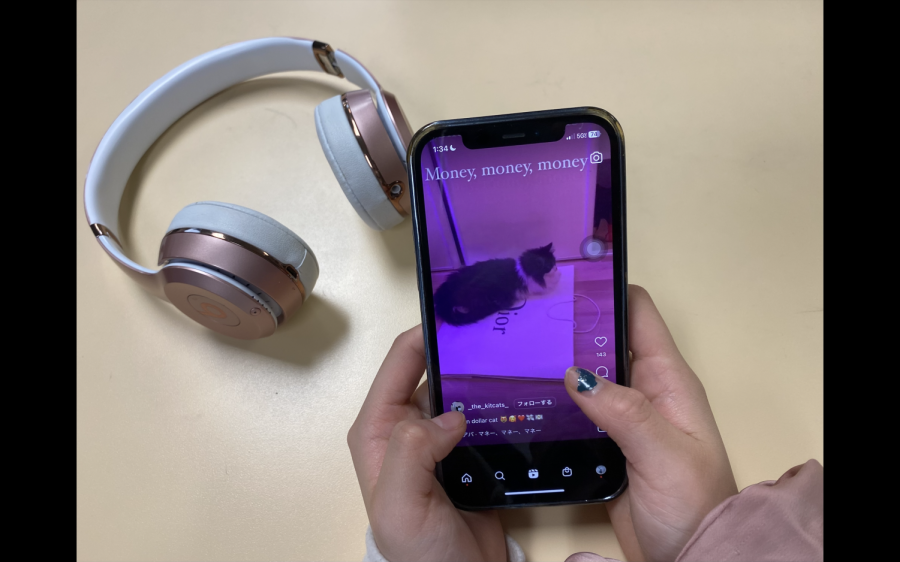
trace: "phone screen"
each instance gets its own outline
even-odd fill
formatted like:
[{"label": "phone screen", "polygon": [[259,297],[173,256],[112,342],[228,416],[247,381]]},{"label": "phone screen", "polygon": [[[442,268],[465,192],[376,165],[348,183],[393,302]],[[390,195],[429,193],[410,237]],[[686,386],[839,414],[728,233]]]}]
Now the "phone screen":
[{"label": "phone screen", "polygon": [[[438,389],[441,411],[459,410],[466,415],[467,431],[457,446],[469,455],[451,455],[450,464],[458,459],[461,483],[471,487],[465,477],[490,480],[501,491],[518,482],[532,489],[542,477],[539,471],[547,459],[534,459],[539,443],[608,441],[606,433],[591,422],[569,398],[562,381],[570,366],[579,366],[617,383],[617,324],[615,234],[618,220],[614,198],[614,155],[608,127],[596,122],[567,122],[560,139],[547,142],[470,149],[459,134],[438,135],[425,143],[419,153],[420,207],[423,211],[428,252],[431,299],[426,299],[434,324]],[[571,483],[577,459],[561,459],[552,482]],[[601,465],[578,467],[579,472],[600,476]],[[530,464],[512,462],[516,451],[532,458]],[[465,456],[484,466],[472,471],[465,470]],[[552,502],[555,498],[541,497],[530,501]],[[485,453],[495,452],[488,462]]]}]

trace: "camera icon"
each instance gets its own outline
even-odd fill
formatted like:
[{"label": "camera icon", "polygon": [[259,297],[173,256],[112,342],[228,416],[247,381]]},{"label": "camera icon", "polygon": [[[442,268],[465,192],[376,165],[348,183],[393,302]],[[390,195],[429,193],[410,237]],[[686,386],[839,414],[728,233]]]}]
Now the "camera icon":
[{"label": "camera icon", "polygon": [[593,164],[598,164],[603,162],[603,156],[601,152],[597,151],[594,152],[590,154],[590,162]]}]

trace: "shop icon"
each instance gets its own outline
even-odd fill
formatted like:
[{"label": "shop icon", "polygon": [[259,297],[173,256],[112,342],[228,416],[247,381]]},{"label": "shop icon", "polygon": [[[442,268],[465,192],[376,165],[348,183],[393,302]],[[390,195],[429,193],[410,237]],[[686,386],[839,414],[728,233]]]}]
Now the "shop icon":
[{"label": "shop icon", "polygon": [[571,477],[573,473],[572,469],[568,467],[564,467],[562,471],[562,475],[565,477]]}]

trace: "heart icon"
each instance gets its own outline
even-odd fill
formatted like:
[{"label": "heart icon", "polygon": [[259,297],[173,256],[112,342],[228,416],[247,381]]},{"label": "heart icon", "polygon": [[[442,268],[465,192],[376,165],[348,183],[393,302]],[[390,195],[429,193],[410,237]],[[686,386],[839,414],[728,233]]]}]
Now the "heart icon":
[{"label": "heart icon", "polygon": [[518,421],[523,421],[525,418],[525,416],[523,415],[518,415],[517,417]]},{"label": "heart icon", "polygon": [[[602,377],[607,378],[608,378],[608,370],[605,366],[601,366],[596,369],[595,374]],[[601,368],[603,370],[603,374],[600,373]]]},{"label": "heart icon", "polygon": [[595,342],[598,346],[603,347],[607,342],[607,338],[602,336],[600,337],[595,338]]}]

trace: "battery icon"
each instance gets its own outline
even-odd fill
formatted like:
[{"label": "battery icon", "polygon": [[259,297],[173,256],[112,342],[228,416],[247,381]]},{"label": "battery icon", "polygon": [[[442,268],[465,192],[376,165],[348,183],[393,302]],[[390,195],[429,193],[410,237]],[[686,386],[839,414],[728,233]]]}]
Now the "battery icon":
[{"label": "battery icon", "polygon": [[600,131],[589,131],[588,133],[588,137],[591,138],[596,138],[600,136]]}]

